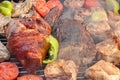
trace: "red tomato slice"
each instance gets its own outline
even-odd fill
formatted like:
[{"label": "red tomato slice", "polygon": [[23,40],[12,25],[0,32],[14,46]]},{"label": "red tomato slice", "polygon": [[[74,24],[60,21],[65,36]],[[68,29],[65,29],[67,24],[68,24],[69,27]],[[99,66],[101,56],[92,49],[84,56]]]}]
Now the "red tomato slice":
[{"label": "red tomato slice", "polygon": [[86,0],[84,5],[87,9],[88,8],[100,6],[100,4],[98,0]]},{"label": "red tomato slice", "polygon": [[0,80],[12,80],[16,79],[17,75],[18,77],[19,72],[18,68],[16,64],[11,62],[2,62],[4,63],[0,63]]},{"label": "red tomato slice", "polygon": [[50,0],[47,2],[47,6],[51,9],[54,7],[58,7],[59,11],[61,12],[63,8],[63,7],[62,3],[58,0]]},{"label": "red tomato slice", "polygon": [[35,75],[27,74],[29,75],[24,75],[20,77],[17,78],[17,80],[43,80],[42,77]]},{"label": "red tomato slice", "polygon": [[36,11],[43,17],[47,15],[49,13],[50,9],[49,9],[44,1],[40,1],[36,3]]}]

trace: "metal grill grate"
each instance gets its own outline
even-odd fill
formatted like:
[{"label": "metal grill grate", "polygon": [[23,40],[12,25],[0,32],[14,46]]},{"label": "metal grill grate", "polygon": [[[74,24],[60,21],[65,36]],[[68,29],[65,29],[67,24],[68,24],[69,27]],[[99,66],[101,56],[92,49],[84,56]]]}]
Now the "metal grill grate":
[{"label": "metal grill grate", "polygon": [[[87,68],[93,64],[96,63],[96,60],[92,62],[92,64],[85,65],[81,65],[80,67],[80,71],[78,73],[77,80],[88,80],[84,78],[84,73]],[[20,73],[19,72],[19,76],[27,73],[27,72],[20,64],[14,56],[11,56],[10,60],[8,60],[8,61],[16,63],[18,65]],[[45,65],[44,65],[38,70],[37,71],[37,75],[38,75],[42,76],[44,80],[46,80],[44,75],[44,71]],[[0,40],[5,46],[7,43],[7,41],[5,37],[1,36],[0,35]]]}]

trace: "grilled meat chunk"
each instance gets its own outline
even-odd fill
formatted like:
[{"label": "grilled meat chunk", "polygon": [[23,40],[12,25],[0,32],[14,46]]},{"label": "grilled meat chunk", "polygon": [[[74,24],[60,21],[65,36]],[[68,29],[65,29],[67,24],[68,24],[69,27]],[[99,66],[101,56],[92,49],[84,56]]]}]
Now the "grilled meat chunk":
[{"label": "grilled meat chunk", "polygon": [[[57,38],[59,41],[60,45],[58,57],[59,59],[72,60],[78,65],[83,65],[91,63],[91,61],[95,58],[96,52],[97,52],[95,48],[95,44],[92,38],[88,32],[79,20],[74,20],[74,15],[73,15],[79,6],[80,9],[79,2],[77,6],[72,6],[72,4],[71,2],[65,3],[68,1],[66,0],[65,0],[64,5],[64,9],[62,14],[58,20],[55,24],[55,26],[53,28],[53,33]],[[71,5],[71,7],[66,7],[70,5]],[[74,0],[69,0],[72,1]],[[76,0],[79,1],[81,0]]]},{"label": "grilled meat chunk", "polygon": [[4,46],[0,41],[0,62],[2,62],[9,59],[10,58],[10,54],[6,47],[7,46]]},{"label": "grilled meat chunk", "polygon": [[51,63],[46,66],[44,71],[45,73],[46,80],[76,80],[77,75],[78,71],[78,68],[74,62],[70,60],[67,61],[63,60],[59,59],[61,60],[54,61],[56,62]]},{"label": "grilled meat chunk", "polygon": [[104,21],[105,22],[100,22],[90,23],[86,26],[86,30],[89,32],[93,39],[95,43],[98,43],[105,40],[109,37],[107,33],[107,31],[109,31],[111,29],[108,23]]},{"label": "grilled meat chunk", "polygon": [[33,0],[25,0],[24,2],[16,3],[13,4],[13,10],[12,17],[17,17],[28,12],[32,7],[33,3]]},{"label": "grilled meat chunk", "polygon": [[85,73],[86,78],[94,80],[120,80],[120,72],[119,68],[118,68],[111,63],[107,62],[103,60],[101,60],[94,65],[87,69]]},{"label": "grilled meat chunk", "polygon": [[11,18],[3,15],[1,13],[0,15],[0,21],[1,19],[0,24],[0,34],[2,35],[6,34],[4,32],[4,26],[10,22],[11,20]]},{"label": "grilled meat chunk", "polygon": [[58,36],[57,37],[60,43],[60,47],[58,57],[58,58],[62,59],[60,58],[67,60],[73,60],[76,64],[80,65],[81,63],[81,65],[91,63],[91,61],[95,58],[96,52],[95,45],[93,40],[89,34],[85,29],[85,27],[83,27],[79,21],[70,20],[64,19],[60,20],[61,23],[59,25],[59,23],[54,27],[58,28],[56,30],[56,34],[54,34]]},{"label": "grilled meat chunk", "polygon": [[35,70],[42,65],[42,61],[45,59],[47,52],[49,48],[49,43],[44,39],[49,36],[51,32],[51,29],[49,25],[41,18],[34,20],[25,19],[17,20],[17,19],[10,22],[7,29],[6,30],[7,41],[8,40],[7,46],[10,52],[14,54],[12,55],[16,55],[14,56],[19,60],[22,65],[28,72],[29,73],[35,73]]},{"label": "grilled meat chunk", "polygon": [[99,53],[100,51],[100,58],[106,60],[104,61],[110,62],[116,65],[120,65],[120,52],[118,43],[114,40],[110,38],[106,40],[101,42],[96,45],[96,49],[97,49]]}]

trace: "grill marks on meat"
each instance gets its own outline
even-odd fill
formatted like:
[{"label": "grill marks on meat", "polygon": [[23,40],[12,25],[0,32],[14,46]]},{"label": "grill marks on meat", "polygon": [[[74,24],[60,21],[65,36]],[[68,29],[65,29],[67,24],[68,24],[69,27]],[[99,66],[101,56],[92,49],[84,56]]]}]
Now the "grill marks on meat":
[{"label": "grill marks on meat", "polygon": [[91,23],[93,22],[89,23],[86,27],[86,30],[89,32],[95,43],[98,43],[107,39],[108,37],[109,39],[108,33],[111,28],[110,27],[108,23],[104,21],[105,22],[99,22]]},{"label": "grill marks on meat", "polygon": [[72,60],[77,64],[79,65],[91,63],[91,61],[95,58],[96,52],[95,45],[93,40],[86,30],[85,31],[85,27],[83,27],[79,21],[76,21],[67,19],[63,19],[58,21],[63,21],[63,22],[56,25],[55,27],[57,28],[56,30],[56,34],[58,39],[60,43],[60,48],[58,56],[58,58],[60,58],[68,60]]},{"label": "grill marks on meat", "polygon": [[44,72],[45,72],[46,80],[76,80],[77,75],[78,71],[78,68],[72,60],[67,60],[67,61],[60,59],[56,61],[51,63],[46,66]]},{"label": "grill marks on meat", "polygon": [[86,78],[94,80],[119,80],[120,78],[120,72],[119,68],[118,68],[114,65],[111,63],[107,62],[103,60],[101,60],[86,70],[85,73]]},{"label": "grill marks on meat", "polygon": [[[24,21],[26,22],[25,23],[22,22],[20,22],[21,20],[15,21],[17,20],[14,20],[9,24],[7,29],[6,31],[10,34],[8,38],[7,39],[8,41],[7,46],[10,52],[14,54],[12,55],[16,55],[14,56],[19,60],[22,65],[28,72],[29,73],[35,73],[35,70],[42,65],[43,58],[44,59],[45,59],[47,52],[49,48],[49,44],[50,43],[46,42],[45,38],[50,35],[51,31],[50,25],[49,27],[48,24],[44,22],[39,21],[40,20],[42,19],[38,19],[38,21],[37,20],[33,22],[28,20],[28,21],[24,19],[22,20]],[[26,28],[26,25],[28,24],[24,24],[26,23],[31,23],[29,25],[32,23],[32,24],[33,28],[30,27],[32,26],[27,26]],[[45,25],[42,26],[38,24],[40,24],[41,23],[37,23],[40,22]],[[15,28],[16,30],[12,29]],[[12,24],[13,22],[13,26]],[[15,23],[17,24],[14,24]]]}]

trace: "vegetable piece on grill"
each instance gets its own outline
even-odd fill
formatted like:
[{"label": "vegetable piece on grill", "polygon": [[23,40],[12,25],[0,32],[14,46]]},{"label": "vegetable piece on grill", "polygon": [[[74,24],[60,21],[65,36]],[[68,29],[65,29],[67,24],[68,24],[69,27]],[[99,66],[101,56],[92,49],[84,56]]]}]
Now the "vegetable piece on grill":
[{"label": "vegetable piece on grill", "polygon": [[0,13],[4,14],[3,15],[11,17],[12,13],[13,6],[11,2],[7,1],[4,1],[0,3]]},{"label": "vegetable piece on grill", "polygon": [[119,3],[115,0],[105,0],[105,2],[107,10],[111,10],[112,11],[116,14],[119,14],[119,8],[120,10],[119,5]]},{"label": "vegetable piece on grill", "polygon": [[43,63],[46,64],[50,63],[56,60],[57,58],[57,57],[59,46],[57,39],[55,38],[51,35],[47,38],[46,37],[47,42],[49,42],[50,43],[50,47],[48,52],[48,56],[49,55],[47,59],[43,60]]},{"label": "vegetable piece on grill", "polygon": [[16,3],[13,4],[14,9],[13,7],[12,17],[17,17],[22,15],[20,14],[27,14],[25,13],[29,12],[30,8],[31,9],[33,4],[33,0],[25,0],[24,2]]},{"label": "vegetable piece on grill", "polygon": [[120,80],[120,72],[119,68],[114,65],[111,63],[107,62],[103,60],[98,61],[96,64],[95,64],[87,69],[86,68],[85,75],[86,79],[89,80]]},{"label": "vegetable piece on grill", "polygon": [[49,7],[48,9],[46,2],[45,2],[42,0],[41,0],[37,2],[36,5],[36,11],[43,17],[47,15],[49,13],[50,9]]},{"label": "vegetable piece on grill", "polygon": [[84,6],[87,8],[96,7],[100,6],[100,4],[98,0],[85,0]]},{"label": "vegetable piece on grill", "polygon": [[59,0],[50,0],[47,2],[44,0],[40,0],[38,1],[36,0],[36,6],[35,7],[37,12],[43,17],[45,17],[49,12],[52,8],[57,7],[59,10],[59,12],[62,12],[63,6]]},{"label": "vegetable piece on grill", "polygon": [[3,15],[11,17],[11,11],[9,9],[2,6],[0,6],[0,13],[4,14]]},{"label": "vegetable piece on grill", "polygon": [[16,64],[11,62],[2,62],[4,63],[0,63],[0,80],[15,80],[17,77],[19,73],[19,72],[18,68]]}]

